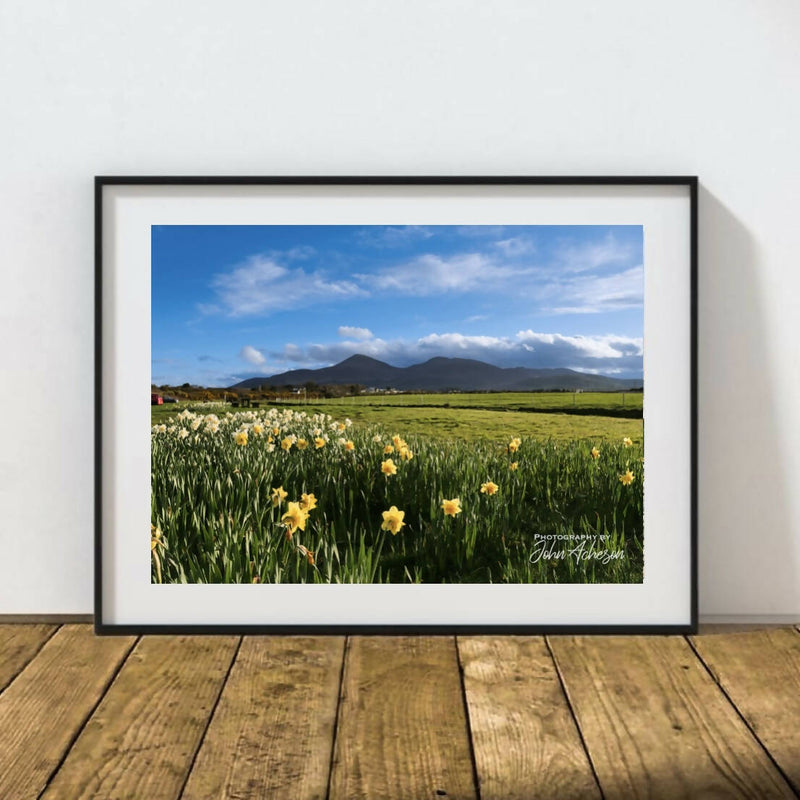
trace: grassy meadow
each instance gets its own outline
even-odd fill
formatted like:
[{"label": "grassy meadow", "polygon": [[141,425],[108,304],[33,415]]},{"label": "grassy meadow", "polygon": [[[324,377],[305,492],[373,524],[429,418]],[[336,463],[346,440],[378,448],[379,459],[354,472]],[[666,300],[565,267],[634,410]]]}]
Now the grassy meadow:
[{"label": "grassy meadow", "polygon": [[623,417],[622,395],[595,393],[458,394],[365,396],[239,411],[223,405],[184,404],[152,407],[152,481],[151,544],[153,581],[173,583],[376,582],[618,583],[642,581],[643,461],[641,393],[625,393]]}]

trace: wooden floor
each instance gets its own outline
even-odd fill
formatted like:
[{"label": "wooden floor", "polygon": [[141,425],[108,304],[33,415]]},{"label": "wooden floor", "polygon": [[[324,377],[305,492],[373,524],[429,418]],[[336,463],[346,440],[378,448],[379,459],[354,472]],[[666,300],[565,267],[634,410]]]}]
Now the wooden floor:
[{"label": "wooden floor", "polygon": [[800,796],[800,631],[792,627],[685,637],[193,637],[95,638],[89,625],[7,625],[0,625],[0,796],[1,800],[106,798],[155,800],[229,798],[387,798],[481,798],[485,800],[600,798],[788,798]]}]

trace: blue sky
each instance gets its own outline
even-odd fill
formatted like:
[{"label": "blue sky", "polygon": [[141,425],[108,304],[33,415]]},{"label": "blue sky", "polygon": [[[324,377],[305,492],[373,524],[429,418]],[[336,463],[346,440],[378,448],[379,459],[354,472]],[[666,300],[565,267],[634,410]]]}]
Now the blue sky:
[{"label": "blue sky", "polygon": [[638,226],[152,226],[152,381],[158,385],[188,383],[222,387],[247,377],[330,365],[358,352],[401,367],[439,355],[475,358],[502,366],[561,367],[624,377],[642,377],[643,293],[643,230]]}]

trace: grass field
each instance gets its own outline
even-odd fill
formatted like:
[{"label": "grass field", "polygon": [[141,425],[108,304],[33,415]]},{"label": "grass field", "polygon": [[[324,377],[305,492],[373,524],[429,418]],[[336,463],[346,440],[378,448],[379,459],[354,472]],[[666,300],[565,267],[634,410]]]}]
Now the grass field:
[{"label": "grass field", "polygon": [[223,407],[153,406],[151,547],[154,582],[511,582],[625,583],[642,581],[642,532],[643,473],[641,420],[587,414],[535,413],[511,407],[530,398],[509,395],[459,395],[499,401],[494,410],[368,403],[368,399],[234,413]]},{"label": "grass field", "polygon": [[[613,393],[555,393],[473,393],[413,395],[378,395],[342,398],[333,400],[289,401],[286,406],[312,414],[325,413],[359,422],[444,439],[457,438],[467,440],[497,440],[515,435],[562,441],[577,439],[595,439],[599,441],[617,441],[627,436],[642,444],[642,393],[628,393],[624,395]],[[198,404],[183,403],[151,407],[153,424],[165,420],[185,408],[199,408]],[[221,404],[211,406],[207,409],[219,413],[236,410]],[[624,408],[628,416],[611,416]]]},{"label": "grass field", "polygon": [[581,413],[611,414],[623,411],[641,415],[643,404],[643,392],[617,392],[498,392],[494,393],[460,392],[453,393],[361,395],[357,397],[347,397],[328,400],[320,402],[334,407],[344,403],[355,405],[384,406],[431,406],[461,408],[484,408],[494,410],[554,411],[570,411],[574,409]]}]

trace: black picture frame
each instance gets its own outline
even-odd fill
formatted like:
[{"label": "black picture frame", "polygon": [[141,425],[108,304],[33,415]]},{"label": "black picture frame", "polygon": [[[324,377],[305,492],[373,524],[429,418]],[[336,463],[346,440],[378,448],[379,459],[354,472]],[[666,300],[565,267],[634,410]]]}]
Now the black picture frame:
[{"label": "black picture frame", "polygon": [[[96,176],[94,180],[95,285],[94,394],[94,629],[97,635],[209,634],[222,635],[466,635],[481,634],[504,635],[629,635],[652,634],[675,635],[696,633],[698,622],[697,548],[698,534],[697,430],[698,202],[698,178],[693,176],[477,176]],[[103,224],[103,198],[105,188],[120,185],[143,186],[244,186],[273,185],[318,186],[495,185],[584,186],[682,186],[688,189],[690,206],[690,309],[690,444],[690,621],[685,625],[422,625],[251,625],[113,624],[105,621],[103,611],[103,383]]]}]

